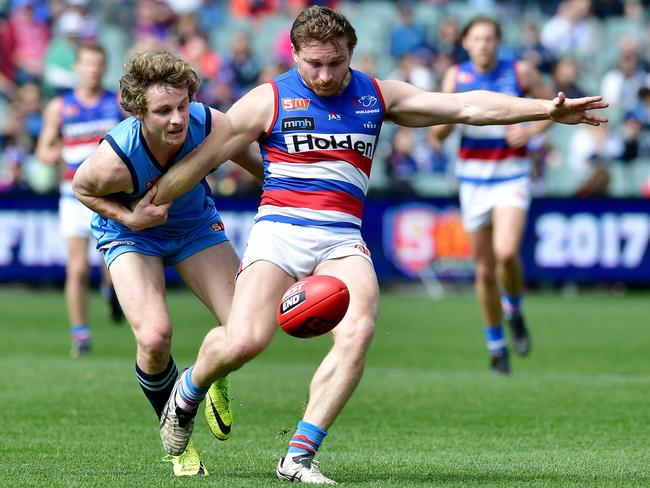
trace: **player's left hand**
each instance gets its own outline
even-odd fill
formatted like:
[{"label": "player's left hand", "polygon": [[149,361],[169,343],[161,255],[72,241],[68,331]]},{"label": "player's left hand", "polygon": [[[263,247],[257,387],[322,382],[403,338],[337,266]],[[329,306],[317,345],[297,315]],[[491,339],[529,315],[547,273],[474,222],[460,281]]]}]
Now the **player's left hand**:
[{"label": "player's left hand", "polygon": [[507,143],[509,147],[514,148],[519,148],[525,146],[533,136],[529,127],[525,125],[518,124],[516,125],[511,125],[506,127],[505,132],[505,138]]},{"label": "player's left hand", "polygon": [[551,120],[562,123],[573,125],[583,123],[590,125],[597,126],[608,121],[607,118],[590,112],[590,110],[601,109],[608,107],[607,103],[602,101],[602,96],[586,97],[573,99],[567,98],[563,92],[559,92],[556,98],[553,99],[553,107],[549,113]]}]

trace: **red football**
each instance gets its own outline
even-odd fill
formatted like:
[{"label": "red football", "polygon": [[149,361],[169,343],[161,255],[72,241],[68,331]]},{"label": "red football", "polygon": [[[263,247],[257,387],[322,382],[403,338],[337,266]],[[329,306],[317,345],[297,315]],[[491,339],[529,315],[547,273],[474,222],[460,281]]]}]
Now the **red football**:
[{"label": "red football", "polygon": [[344,282],[332,276],[324,275],[308,276],[288,288],[278,306],[277,315],[278,323],[283,330],[290,335],[302,338],[316,337],[333,329],[342,319],[347,311],[349,303],[349,291]]}]

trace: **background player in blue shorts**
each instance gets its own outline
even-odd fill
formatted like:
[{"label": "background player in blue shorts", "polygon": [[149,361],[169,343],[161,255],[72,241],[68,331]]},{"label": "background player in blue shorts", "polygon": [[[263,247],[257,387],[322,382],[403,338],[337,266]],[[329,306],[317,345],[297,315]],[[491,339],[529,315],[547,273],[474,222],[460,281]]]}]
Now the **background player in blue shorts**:
[{"label": "background player in blue shorts", "polygon": [[[71,351],[73,357],[88,353],[91,346],[91,333],[88,321],[88,300],[90,267],[88,259],[88,250],[91,233],[92,212],[75,198],[71,186],[75,172],[82,162],[95,151],[103,135],[124,118],[119,106],[117,94],[102,88],[102,78],[106,69],[106,56],[102,46],[95,44],[81,45],[77,52],[75,65],[78,81],[74,89],[50,101],[44,113],[44,124],[37,143],[36,153],[45,164],[61,164],[59,215],[61,232],[66,242],[67,253],[66,264],[65,295],[70,323]],[[123,318],[119,304],[106,270],[102,269],[103,278],[102,293],[109,301],[112,319],[119,322]]]},{"label": "background player in blue shorts", "polygon": [[[486,343],[491,355],[491,368],[495,373],[506,374],[510,372],[509,356],[502,324],[503,314],[508,321],[515,353],[526,356],[530,349],[530,337],[522,314],[523,276],[519,252],[531,197],[531,168],[525,144],[550,126],[550,120],[528,124],[479,127],[463,125],[458,126],[461,132],[460,151],[455,165],[460,184],[460,199],[464,226],[469,235],[475,263],[475,288],[484,322]],[[462,32],[463,46],[469,55],[470,60],[448,69],[443,80],[442,91],[449,93],[485,89],[518,96],[528,95],[538,98],[550,98],[554,93],[532,64],[526,61],[510,61],[499,58],[501,31],[498,22],[486,17],[477,17],[469,22]],[[433,134],[442,140],[451,133],[454,125],[439,125],[432,128]]]},{"label": "background player in blue shorts", "polygon": [[[277,464],[276,475],[279,479],[309,483],[334,483],[312,462],[326,434],[359,383],[375,327],[379,291],[373,266],[359,243],[363,201],[378,134],[383,118],[402,125],[418,127],[450,123],[501,124],[550,119],[566,123],[599,124],[607,120],[588,111],[607,106],[597,97],[570,100],[560,93],[554,100],[524,99],[487,91],[447,94],[427,92],[401,81],[376,80],[350,68],[350,59],[357,40],[354,29],[342,14],[327,8],[313,6],[300,13],[291,29],[292,54],[297,67],[246,94],[226,113],[223,131],[215,131],[192,155],[173,167],[160,179],[153,203],[170,202],[192,188],[210,170],[259,139],[265,163],[265,180],[262,200],[248,246],[258,252],[262,247],[253,233],[270,226],[279,230],[262,230],[257,235],[282,239],[289,228],[292,236],[317,234],[319,244],[327,236],[331,244],[329,253],[314,257],[311,269],[291,267],[296,263],[269,255],[249,263],[238,276],[230,317],[224,326],[211,330],[202,344],[196,364],[179,378],[161,418],[161,438],[166,450],[173,454],[182,449],[191,435],[196,408],[187,404],[188,397],[182,385],[191,384],[199,400],[214,379],[237,369],[267,348],[277,328],[275,309],[286,288],[304,274],[329,274],[343,280],[350,290],[350,304],[346,316],[333,331],[334,344],[311,380],[308,405],[285,454]],[[241,264],[247,263],[247,250]]]},{"label": "background player in blue shorts", "polygon": [[[146,194],[157,179],[204,140],[210,133],[222,130],[225,115],[193,100],[199,86],[198,76],[183,60],[169,53],[146,53],[135,56],[126,67],[126,73],[120,81],[122,107],[132,115],[107,133],[96,152],[82,164],[73,181],[73,188],[79,200],[96,212],[93,218],[93,232],[103,253],[126,317],[133,330],[137,343],[136,376],[145,394],[159,417],[178,375],[177,367],[171,355],[172,324],[165,300],[165,266],[175,266],[185,282],[222,324],[228,319],[239,260],[227,238],[208,185],[203,178],[173,204],[156,207],[150,203],[155,191]],[[206,417],[216,436],[224,440],[230,436],[231,413],[226,380],[215,378],[206,407]],[[203,475],[207,473],[191,443],[184,453],[172,458],[176,475]],[[240,156],[232,158],[261,179],[262,173],[260,154],[256,145],[242,151]],[[191,385],[187,393],[192,396]]]}]

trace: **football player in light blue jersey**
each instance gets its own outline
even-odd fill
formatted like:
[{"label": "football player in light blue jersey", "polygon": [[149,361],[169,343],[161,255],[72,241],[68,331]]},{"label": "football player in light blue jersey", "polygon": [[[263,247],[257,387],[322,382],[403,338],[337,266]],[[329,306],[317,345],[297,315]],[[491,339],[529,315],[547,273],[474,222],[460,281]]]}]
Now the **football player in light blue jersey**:
[{"label": "football player in light blue jersey", "polygon": [[[526,146],[530,140],[548,128],[552,121],[545,120],[533,123],[503,126],[474,127],[466,125],[457,126],[462,133],[459,156],[456,164],[460,187],[460,200],[464,226],[469,235],[475,263],[475,288],[484,323],[486,345],[491,355],[491,370],[497,374],[509,374],[510,362],[502,321],[503,317],[508,320],[515,352],[523,356],[527,355],[531,346],[529,333],[524,321],[522,309],[523,291],[523,275],[519,253],[531,197],[531,169]],[[481,88],[508,94],[527,95],[538,98],[550,98],[554,94],[533,65],[526,61],[510,61],[499,58],[501,30],[497,22],[487,17],[476,17],[469,22],[462,32],[463,46],[469,54],[469,61],[451,67],[444,76],[442,90],[449,93],[464,92]],[[438,125],[430,129],[440,141],[451,133],[454,125]]]},{"label": "football player in light blue jersey", "polygon": [[161,439],[168,454],[178,453],[190,439],[196,410],[187,405],[189,385],[199,396],[218,377],[229,374],[262,352],[270,343],[277,328],[276,309],[281,296],[290,285],[306,275],[331,275],[345,282],[350,292],[350,304],[344,319],[332,330],[333,344],[311,381],[308,404],[285,453],[276,466],[276,476],[283,480],[307,483],[335,483],[320,471],[314,459],[328,431],[359,384],[374,331],[379,301],[379,289],[372,263],[361,237],[361,209],[376,139],[383,118],[412,128],[451,123],[488,124],[508,124],[531,120],[555,120],[571,124],[584,123],[597,125],[607,120],[588,111],[608,106],[598,96],[572,100],[559,93],[555,100],[525,99],[480,90],[461,94],[432,93],[400,81],[371,79],[349,67],[357,38],[354,29],[343,15],[329,8],[311,6],[298,15],[291,29],[292,54],[297,67],[248,92],[225,115],[224,131],[214,131],[199,148],[170,169],[157,184],[157,193],[151,202],[161,204],[174,200],[195,186],[206,173],[245,149],[252,141],[260,140],[267,168],[262,203],[242,261],[242,270],[237,279],[231,313],[225,325],[208,332],[193,368],[182,374],[164,409],[160,426]]},{"label": "football player in light blue jersey", "polygon": [[[134,57],[126,67],[126,73],[120,81],[122,107],[132,115],[108,132],[96,151],[78,168],[73,181],[73,189],[79,200],[96,213],[93,218],[93,232],[103,253],[126,317],[133,330],[137,342],[136,375],[139,383],[159,418],[179,372],[171,355],[172,324],[165,300],[165,266],[174,266],[185,282],[222,324],[228,319],[239,260],[226,235],[209,188],[203,177],[189,192],[171,204],[157,206],[150,204],[155,192],[154,182],[182,157],[194,149],[212,132],[222,130],[224,114],[192,100],[199,87],[199,79],[188,63],[169,53],[144,53]],[[227,378],[222,377],[210,385],[206,405],[206,419],[214,434],[221,440],[229,438],[232,420]],[[171,458],[175,475],[207,475],[206,471],[194,446],[191,442],[185,451]],[[262,175],[261,158],[256,144],[242,150],[233,160],[261,179]],[[199,408],[191,384],[186,391],[188,402],[186,408]]]}]

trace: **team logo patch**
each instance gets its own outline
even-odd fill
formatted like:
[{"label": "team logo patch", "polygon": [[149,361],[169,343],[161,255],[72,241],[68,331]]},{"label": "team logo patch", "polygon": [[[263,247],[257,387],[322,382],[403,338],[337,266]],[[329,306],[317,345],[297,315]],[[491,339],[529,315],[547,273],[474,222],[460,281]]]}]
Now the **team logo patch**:
[{"label": "team logo patch", "polygon": [[377,101],[378,101],[376,97],[371,95],[365,95],[367,96],[363,96],[356,100],[353,104],[356,108],[366,108],[364,109],[370,108],[376,105]]},{"label": "team logo patch", "polygon": [[217,221],[218,222],[213,222],[210,226],[215,232],[224,231],[225,229],[223,222]]},{"label": "team logo patch", "polygon": [[281,101],[283,109],[287,111],[300,110],[308,110],[310,103],[310,99],[294,98],[282,98]]},{"label": "team logo patch", "polygon": [[281,128],[282,132],[301,131],[311,131],[315,130],[315,121],[314,117],[290,117],[282,119],[281,124]]}]

